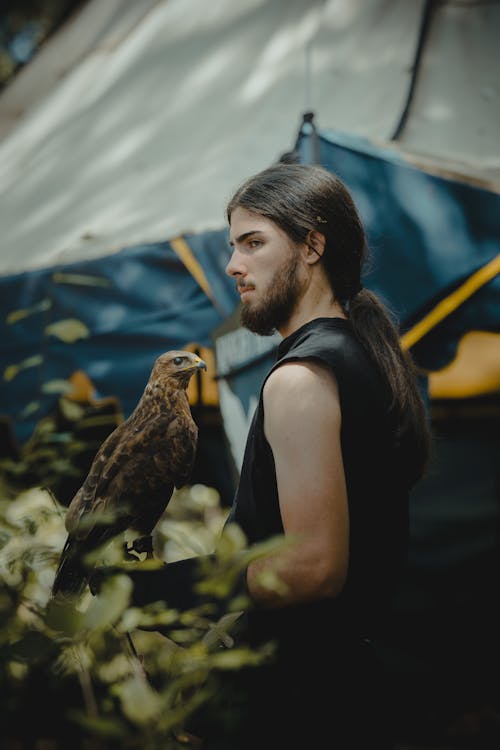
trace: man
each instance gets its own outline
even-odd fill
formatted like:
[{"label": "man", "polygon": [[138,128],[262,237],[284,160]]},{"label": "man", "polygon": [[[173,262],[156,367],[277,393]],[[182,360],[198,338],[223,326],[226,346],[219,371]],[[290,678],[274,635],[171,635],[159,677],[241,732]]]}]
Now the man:
[{"label": "man", "polygon": [[[417,389],[411,362],[399,345],[398,335],[387,311],[374,294],[362,288],[361,273],[366,251],[364,231],[350,194],[340,180],[318,166],[276,165],[245,181],[227,206],[232,252],[226,271],[235,279],[242,303],[242,324],[262,336],[278,330],[282,337],[277,362],[265,380],[248,439],[239,485],[228,523],[239,523],[250,544],[284,534],[293,542],[282,551],[250,564],[246,576],[248,592],[254,606],[249,615],[249,641],[257,644],[269,639],[277,644],[277,656],[272,667],[248,675],[249,717],[245,732],[246,746],[293,747],[390,748],[386,708],[381,700],[383,685],[370,640],[379,634],[390,609],[391,598],[405,558],[408,529],[408,491],[424,470],[428,445],[428,430],[424,406]],[[269,570],[276,574],[283,585],[271,587],[264,584]]]}]

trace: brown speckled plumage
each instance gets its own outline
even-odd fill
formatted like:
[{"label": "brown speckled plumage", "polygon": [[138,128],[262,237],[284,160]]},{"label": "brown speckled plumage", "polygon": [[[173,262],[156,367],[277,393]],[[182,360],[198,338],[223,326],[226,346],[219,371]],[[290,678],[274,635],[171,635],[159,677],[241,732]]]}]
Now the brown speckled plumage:
[{"label": "brown speckled plumage", "polygon": [[[206,369],[205,363],[196,355],[186,351],[168,351],[157,358],[144,392],[133,413],[108,436],[99,449],[84,482],[70,503],[65,520],[68,535],[59,561],[52,592],[73,595],[80,593],[87,583],[88,573],[82,561],[84,555],[129,528],[141,536],[150,535],[167,506],[175,487],[179,488],[186,484],[191,476],[196,450],[198,430],[192,417],[186,390],[192,375],[200,368]],[[99,515],[110,512],[114,519],[109,523],[99,522]]]}]

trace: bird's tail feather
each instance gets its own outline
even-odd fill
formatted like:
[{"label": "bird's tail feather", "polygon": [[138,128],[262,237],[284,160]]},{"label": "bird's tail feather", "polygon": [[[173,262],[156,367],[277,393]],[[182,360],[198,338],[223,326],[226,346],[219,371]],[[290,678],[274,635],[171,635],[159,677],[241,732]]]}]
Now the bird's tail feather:
[{"label": "bird's tail feather", "polygon": [[62,594],[66,596],[79,596],[83,591],[87,583],[88,577],[88,573],[77,552],[73,543],[68,539],[61,555],[52,587],[52,595]]}]

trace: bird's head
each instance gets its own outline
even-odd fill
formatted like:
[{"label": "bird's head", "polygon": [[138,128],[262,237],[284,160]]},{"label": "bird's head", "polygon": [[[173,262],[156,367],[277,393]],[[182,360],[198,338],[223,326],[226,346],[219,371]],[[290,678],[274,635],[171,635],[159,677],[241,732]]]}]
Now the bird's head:
[{"label": "bird's head", "polygon": [[162,353],[156,360],[151,375],[151,379],[168,378],[178,383],[180,387],[186,388],[193,374],[198,370],[202,369],[207,370],[206,363],[197,355],[188,351],[180,350],[175,350]]}]

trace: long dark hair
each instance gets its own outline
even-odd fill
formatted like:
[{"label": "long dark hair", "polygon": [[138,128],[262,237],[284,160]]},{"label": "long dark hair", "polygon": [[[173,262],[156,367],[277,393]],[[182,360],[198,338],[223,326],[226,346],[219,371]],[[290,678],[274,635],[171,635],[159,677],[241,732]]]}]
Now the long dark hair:
[{"label": "long dark hair", "polygon": [[430,440],[426,409],[418,388],[415,367],[410,355],[400,345],[398,330],[389,310],[374,293],[362,287],[361,274],[368,255],[368,248],[364,229],[354,202],[347,188],[339,178],[324,168],[314,165],[284,164],[280,163],[264,170],[245,181],[229,201],[226,212],[229,223],[234,209],[239,206],[270,219],[286,233],[294,243],[305,243],[309,232],[314,230],[322,233],[326,240],[322,261],[335,298],[348,313],[354,332],[378,368],[392,395],[391,409],[397,421],[400,438],[410,437],[414,447],[414,481],[423,474],[428,459]]}]

